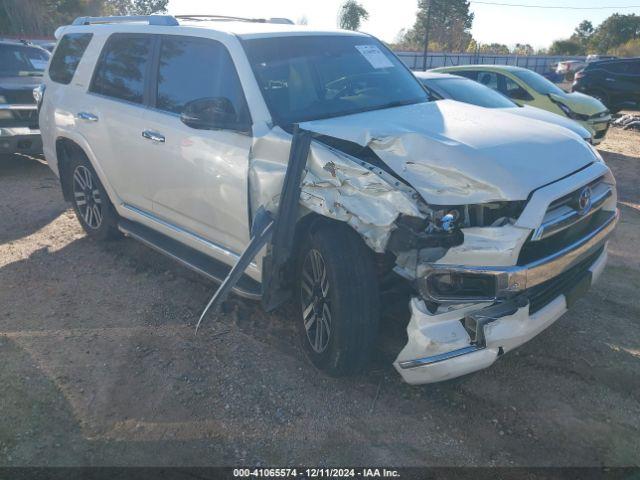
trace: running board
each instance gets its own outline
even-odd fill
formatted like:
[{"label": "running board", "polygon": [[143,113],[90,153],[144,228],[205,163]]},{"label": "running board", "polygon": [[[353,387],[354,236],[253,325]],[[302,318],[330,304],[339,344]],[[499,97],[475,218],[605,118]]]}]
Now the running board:
[{"label": "running board", "polygon": [[[188,268],[218,283],[222,283],[231,271],[231,267],[175,240],[139,223],[126,219],[120,219],[118,227],[121,232],[135,239],[157,251],[177,261]],[[261,284],[244,274],[231,290],[239,296],[253,300],[261,300]]]}]

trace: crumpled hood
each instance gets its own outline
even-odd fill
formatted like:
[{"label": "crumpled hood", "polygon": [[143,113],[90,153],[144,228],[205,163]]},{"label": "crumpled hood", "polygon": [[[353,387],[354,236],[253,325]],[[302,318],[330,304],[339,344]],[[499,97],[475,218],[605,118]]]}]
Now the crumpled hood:
[{"label": "crumpled hood", "polygon": [[553,94],[549,94],[549,97],[553,100],[558,101],[563,103],[573,111],[579,114],[591,116],[603,112],[608,109],[600,101],[588,95],[583,94],[579,92],[575,92],[571,93],[564,93],[561,95]]},{"label": "crumpled hood", "polygon": [[525,200],[531,191],[572,173],[597,160],[588,145],[573,133],[561,127],[512,115],[496,109],[487,109],[450,100],[418,104],[302,123],[301,128],[370,147],[391,169],[420,193],[426,202],[438,205],[456,205],[511,200]]}]

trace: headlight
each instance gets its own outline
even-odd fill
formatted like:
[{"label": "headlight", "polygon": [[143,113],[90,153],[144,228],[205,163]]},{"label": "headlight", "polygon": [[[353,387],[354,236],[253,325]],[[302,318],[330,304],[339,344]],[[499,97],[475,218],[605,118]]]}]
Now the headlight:
[{"label": "headlight", "polygon": [[424,277],[419,280],[418,285],[421,294],[424,298],[438,303],[447,302],[457,302],[461,303],[468,302],[491,301],[495,299],[496,295],[496,280],[495,276],[478,273],[465,273],[450,271],[432,271]]},{"label": "headlight", "polygon": [[39,86],[33,89],[33,96],[39,109],[40,108],[44,96],[45,86],[44,84],[40,84]]},{"label": "headlight", "polygon": [[0,104],[5,104],[7,103],[6,99],[7,98],[1,95],[0,96]]},{"label": "headlight", "polygon": [[0,120],[10,120],[14,118],[13,113],[9,110],[0,110]]},{"label": "headlight", "polygon": [[577,114],[579,113],[574,112],[566,105],[561,102],[556,102],[558,106],[567,116],[568,117],[574,120],[584,121],[588,120],[589,116],[587,115]]}]

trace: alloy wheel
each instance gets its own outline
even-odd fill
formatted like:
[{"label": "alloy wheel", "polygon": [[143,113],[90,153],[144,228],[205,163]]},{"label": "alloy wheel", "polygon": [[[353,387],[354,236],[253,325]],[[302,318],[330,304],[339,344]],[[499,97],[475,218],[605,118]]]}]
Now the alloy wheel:
[{"label": "alloy wheel", "polygon": [[321,353],[325,351],[330,341],[332,329],[331,321],[332,315],[329,294],[330,287],[325,262],[319,250],[312,249],[307,253],[302,267],[301,286],[302,319],[309,344],[316,353]]},{"label": "alloy wheel", "polygon": [[75,204],[80,215],[83,219],[86,225],[93,229],[99,229],[102,223],[103,218],[102,201],[96,181],[92,172],[85,165],[80,165],[75,168],[73,176],[73,191]]}]

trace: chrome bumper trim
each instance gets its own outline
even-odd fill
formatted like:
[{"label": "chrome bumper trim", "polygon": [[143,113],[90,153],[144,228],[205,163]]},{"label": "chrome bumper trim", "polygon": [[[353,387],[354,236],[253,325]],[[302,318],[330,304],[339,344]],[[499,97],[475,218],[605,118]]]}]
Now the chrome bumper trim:
[{"label": "chrome bumper trim", "polygon": [[[495,277],[496,293],[494,297],[468,299],[452,298],[439,298],[431,296],[428,299],[437,302],[451,302],[492,301],[502,298],[506,298],[551,279],[577,264],[602,245],[613,231],[619,219],[619,211],[617,208],[602,225],[579,240],[548,256],[526,265],[509,267],[495,266],[469,266],[431,263],[425,266],[426,273],[419,279],[427,286],[429,275],[446,273],[486,275]],[[429,295],[428,288],[420,290]]]},{"label": "chrome bumper trim", "polygon": [[481,347],[473,345],[436,355],[417,359],[399,362],[400,369],[409,369],[432,364],[444,361],[461,356],[476,352],[484,349],[486,347]]}]

